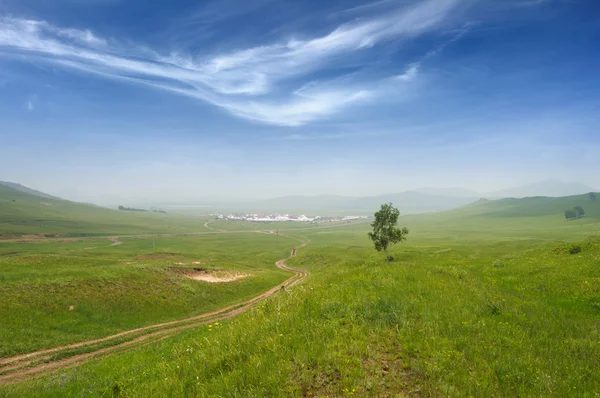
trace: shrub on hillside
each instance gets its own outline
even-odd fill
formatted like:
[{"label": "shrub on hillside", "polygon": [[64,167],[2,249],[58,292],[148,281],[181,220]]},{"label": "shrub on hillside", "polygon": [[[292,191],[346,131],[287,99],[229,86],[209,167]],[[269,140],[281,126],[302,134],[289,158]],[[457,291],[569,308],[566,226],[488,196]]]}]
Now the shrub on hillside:
[{"label": "shrub on hillside", "polygon": [[572,254],[570,255],[581,253],[582,251],[582,245],[580,244],[566,244],[568,245],[563,245],[558,247],[553,250],[557,254]]}]

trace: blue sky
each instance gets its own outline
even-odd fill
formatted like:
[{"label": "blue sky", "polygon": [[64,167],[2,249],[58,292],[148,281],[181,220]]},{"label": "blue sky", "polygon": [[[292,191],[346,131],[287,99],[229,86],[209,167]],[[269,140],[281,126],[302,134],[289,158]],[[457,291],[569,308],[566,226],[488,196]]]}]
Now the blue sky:
[{"label": "blue sky", "polygon": [[422,186],[462,186],[484,192],[550,178],[578,181],[600,188],[600,3],[594,0],[432,0],[328,1],[256,0],[181,1],[115,0],[0,0],[0,180],[11,180],[74,199],[109,202],[125,198],[264,197],[302,193],[363,195],[396,192]]}]

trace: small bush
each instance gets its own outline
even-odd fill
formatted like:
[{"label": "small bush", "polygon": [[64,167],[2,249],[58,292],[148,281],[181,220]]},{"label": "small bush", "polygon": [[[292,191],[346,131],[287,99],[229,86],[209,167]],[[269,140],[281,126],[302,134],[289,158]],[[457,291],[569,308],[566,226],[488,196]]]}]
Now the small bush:
[{"label": "small bush", "polygon": [[553,251],[557,254],[570,254],[572,255],[580,253],[583,251],[582,246],[581,244],[569,244],[565,245],[562,245],[558,247],[556,247]]}]

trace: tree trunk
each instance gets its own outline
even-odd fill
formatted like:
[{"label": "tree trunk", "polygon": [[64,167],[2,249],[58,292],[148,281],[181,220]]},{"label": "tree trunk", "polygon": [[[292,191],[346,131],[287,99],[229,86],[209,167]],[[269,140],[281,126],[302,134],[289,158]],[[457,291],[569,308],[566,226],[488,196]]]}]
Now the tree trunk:
[{"label": "tree trunk", "polygon": [[386,248],[386,258],[389,263],[391,260],[391,258],[389,254],[389,249]]}]

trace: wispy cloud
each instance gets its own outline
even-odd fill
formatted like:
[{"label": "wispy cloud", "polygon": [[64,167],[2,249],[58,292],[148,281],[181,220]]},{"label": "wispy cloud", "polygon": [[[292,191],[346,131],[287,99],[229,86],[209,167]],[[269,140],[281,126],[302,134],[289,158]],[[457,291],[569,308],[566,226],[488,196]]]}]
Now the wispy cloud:
[{"label": "wispy cloud", "polygon": [[29,100],[27,103],[27,110],[30,112],[34,110],[34,104],[32,100]]},{"label": "wispy cloud", "polygon": [[[308,38],[299,37],[209,56],[198,54],[176,54],[162,55],[142,47],[132,47],[94,35],[91,31],[56,27],[46,22],[11,18],[0,18],[0,56],[41,59],[59,65],[126,81],[138,83],[205,101],[222,108],[239,117],[267,124],[298,126],[337,112],[351,105],[378,96],[372,88],[382,77],[374,77],[337,85],[336,80],[316,81],[307,86],[311,74],[338,64],[343,58],[390,40],[409,39],[439,27],[460,1],[456,0],[426,0],[409,7],[404,6],[384,15],[342,24],[323,36]],[[404,73],[396,77],[399,82],[408,82],[417,78],[418,64],[409,64]]]},{"label": "wispy cloud", "polygon": [[419,63],[414,63],[409,66],[403,73],[394,77],[395,79],[403,81],[410,81],[414,80],[417,76],[420,65]]}]

